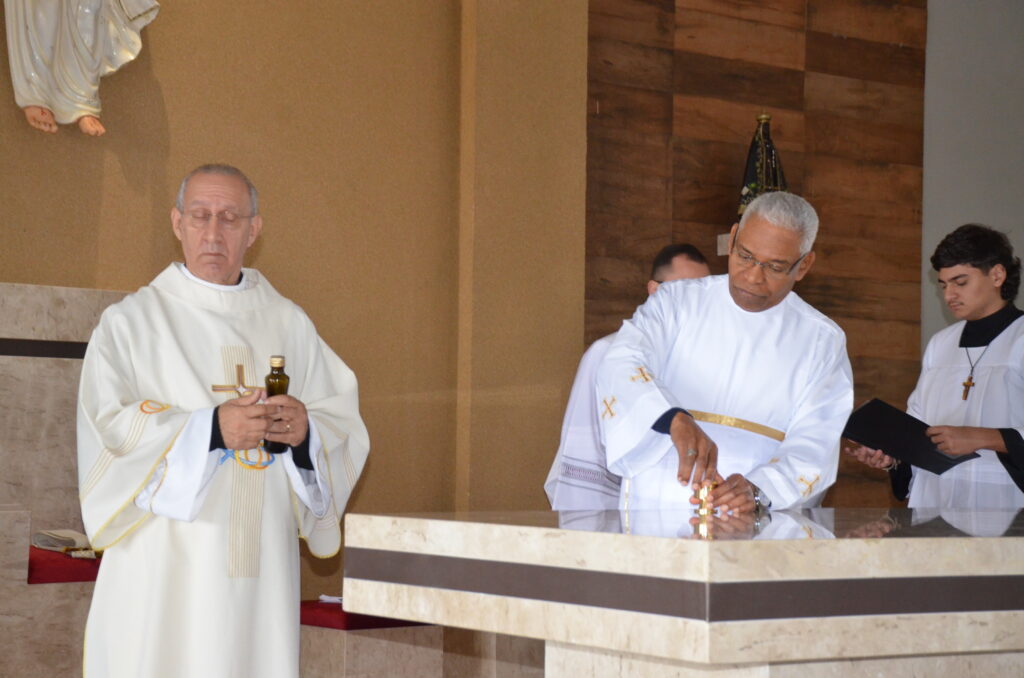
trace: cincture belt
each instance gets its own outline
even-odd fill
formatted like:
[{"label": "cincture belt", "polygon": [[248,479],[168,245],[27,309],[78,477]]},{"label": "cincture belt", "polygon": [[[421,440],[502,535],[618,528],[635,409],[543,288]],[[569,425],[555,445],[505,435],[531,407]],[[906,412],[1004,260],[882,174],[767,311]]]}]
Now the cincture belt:
[{"label": "cincture belt", "polygon": [[727,426],[744,430],[770,438],[782,442],[785,437],[785,433],[767,426],[735,417],[687,409],[695,420]]}]

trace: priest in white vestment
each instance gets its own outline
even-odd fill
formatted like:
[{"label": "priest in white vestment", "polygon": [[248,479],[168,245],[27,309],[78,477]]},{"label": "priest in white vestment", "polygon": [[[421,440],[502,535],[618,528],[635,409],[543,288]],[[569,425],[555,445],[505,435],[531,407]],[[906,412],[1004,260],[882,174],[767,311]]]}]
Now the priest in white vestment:
[{"label": "priest in white vestment", "polygon": [[597,400],[609,470],[623,477],[619,506],[625,510],[692,508],[698,503],[695,490],[712,483],[711,504],[725,514],[769,508],[780,509],[816,506],[836,477],[840,436],[853,404],[853,383],[843,330],[792,292],[793,284],[805,276],[814,262],[813,244],[818,225],[817,214],[805,200],[785,192],[771,192],[754,199],[730,233],[729,275],[665,283],[621,328],[598,371]]},{"label": "priest in white vestment", "polygon": [[[621,483],[621,478],[607,470],[605,451],[600,439],[600,423],[595,395],[596,391],[596,370],[615,337],[614,333],[595,340],[582,357],[573,383],[564,417],[559,447],[544,485],[545,491],[553,510],[605,510],[617,508]],[[711,273],[704,255],[694,245],[683,243],[664,246],[655,257],[647,285],[647,295],[654,294],[662,282],[703,277]]]},{"label": "priest in white vestment", "polygon": [[[354,374],[318,336],[312,322],[298,306],[280,295],[258,271],[242,267],[243,255],[262,229],[254,188],[244,175],[228,165],[203,166],[186,177],[172,215],[172,228],[182,244],[186,264],[172,263],[147,286],[105,310],[90,340],[83,365],[78,412],[78,466],[83,520],[93,547],[104,552],[85,633],[84,674],[87,678],[148,678],[194,676],[287,678],[298,676],[299,628],[299,537],[305,539],[313,555],[329,558],[340,550],[339,520],[368,455],[368,435],[359,414]],[[284,355],[290,382],[289,394],[266,397],[263,385],[271,355]],[[285,452],[274,454],[265,451],[263,440],[286,444]]]},{"label": "priest in white vestment", "polygon": [[[927,343],[918,384],[908,400],[907,412],[932,426],[926,431],[941,452],[955,456],[976,453],[980,456],[961,463],[940,474],[901,464],[881,450],[850,446],[846,451],[872,467],[889,469],[896,498],[909,498],[909,506],[924,512],[933,509],[972,509],[991,512],[992,525],[983,526],[984,516],[974,516],[975,534],[1001,533],[1017,509],[1024,508],[1024,313],[1013,305],[1019,289],[1021,264],[1005,234],[977,224],[966,224],[949,233],[938,245],[930,260],[948,308],[959,321],[937,332]],[[962,520],[963,512],[948,511]]]}]

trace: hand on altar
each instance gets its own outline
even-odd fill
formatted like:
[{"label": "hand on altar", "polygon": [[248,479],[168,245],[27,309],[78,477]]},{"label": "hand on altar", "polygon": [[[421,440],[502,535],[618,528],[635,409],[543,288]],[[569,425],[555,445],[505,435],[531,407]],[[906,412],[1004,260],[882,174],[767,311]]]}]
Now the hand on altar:
[{"label": "hand on altar", "polygon": [[269,423],[267,406],[259,403],[266,393],[261,388],[257,390],[227,401],[217,408],[218,421],[225,446],[229,449],[243,450],[256,448],[264,437]]},{"label": "hand on altar", "polygon": [[895,464],[895,459],[886,454],[881,450],[874,449],[861,445],[851,445],[841,447],[844,453],[853,457],[862,463],[870,467],[878,469],[887,470]]},{"label": "hand on altar", "polygon": [[689,522],[693,529],[693,539],[711,539],[718,540],[741,539],[750,539],[758,534],[760,527],[757,517],[752,511],[733,515],[725,514],[713,514],[705,518],[706,536],[702,535],[699,528],[702,518],[698,517],[691,518]]},{"label": "hand on altar", "polygon": [[[719,517],[726,517],[731,514],[753,513],[756,509],[753,484],[740,474],[733,474],[723,480],[717,471],[708,500],[709,507],[717,509]],[[694,504],[700,504],[696,492],[689,501]]]},{"label": "hand on altar", "polygon": [[880,538],[885,536],[899,526],[897,522],[892,518],[887,515],[886,516],[864,524],[852,529],[847,532],[840,535],[844,538]]},{"label": "hand on altar", "polygon": [[677,478],[681,484],[690,484],[695,493],[702,483],[715,480],[717,476],[717,446],[698,425],[690,415],[680,412],[673,417],[670,427],[670,435],[679,457],[679,462]]},{"label": "hand on altar", "polygon": [[972,453],[982,449],[990,449],[1005,453],[1005,442],[997,429],[974,427],[942,426],[928,427],[925,432],[940,451],[948,455],[959,456]]},{"label": "hand on altar", "polygon": [[308,430],[308,417],[306,409],[303,403],[294,397],[287,395],[278,395],[268,398],[265,402],[269,419],[269,426],[263,439],[284,443],[292,447],[296,447],[302,443],[306,437]]}]

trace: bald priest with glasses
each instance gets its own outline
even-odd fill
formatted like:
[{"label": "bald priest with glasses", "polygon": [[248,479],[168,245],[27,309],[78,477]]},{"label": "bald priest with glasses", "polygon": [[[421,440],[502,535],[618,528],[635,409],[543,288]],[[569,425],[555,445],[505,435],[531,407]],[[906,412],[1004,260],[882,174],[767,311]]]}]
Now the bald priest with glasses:
[{"label": "bald priest with glasses", "polygon": [[[182,246],[184,263],[173,262],[148,285],[105,310],[89,342],[82,370],[78,418],[78,468],[83,521],[93,547],[104,552],[85,632],[83,674],[86,678],[195,677],[297,678],[299,674],[299,538],[305,539],[313,556],[330,557],[340,548],[339,519],[367,457],[369,441],[359,413],[356,377],[320,337],[309,317],[294,303],[279,294],[256,269],[242,267],[244,255],[260,234],[263,223],[254,186],[239,169],[225,165],[204,165],[184,177],[171,215],[172,229]],[[266,394],[264,376],[282,355],[290,382],[287,394]]]},{"label": "bald priest with glasses", "polygon": [[637,509],[693,508],[700,486],[712,485],[710,500],[719,511],[734,514],[817,505],[836,477],[841,432],[853,406],[853,382],[844,333],[839,326],[798,297],[791,288],[809,272],[816,258],[812,249],[818,227],[818,216],[808,201],[787,192],[772,192],[753,200],[730,232],[728,275],[667,283],[625,322],[597,372],[597,398],[609,470],[622,476],[620,508]]}]

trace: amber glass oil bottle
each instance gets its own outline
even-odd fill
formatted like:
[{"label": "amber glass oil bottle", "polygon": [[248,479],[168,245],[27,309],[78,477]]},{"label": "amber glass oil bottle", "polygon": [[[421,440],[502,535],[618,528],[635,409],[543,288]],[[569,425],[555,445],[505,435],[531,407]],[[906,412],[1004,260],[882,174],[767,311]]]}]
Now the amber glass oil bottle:
[{"label": "amber glass oil bottle", "polygon": [[[271,372],[265,378],[267,397],[287,394],[290,380],[288,375],[284,371],[285,360],[284,356],[278,355],[274,355],[270,357]],[[284,443],[272,441],[264,441],[264,449],[269,452],[274,453],[283,453],[288,449],[288,445]]]}]

